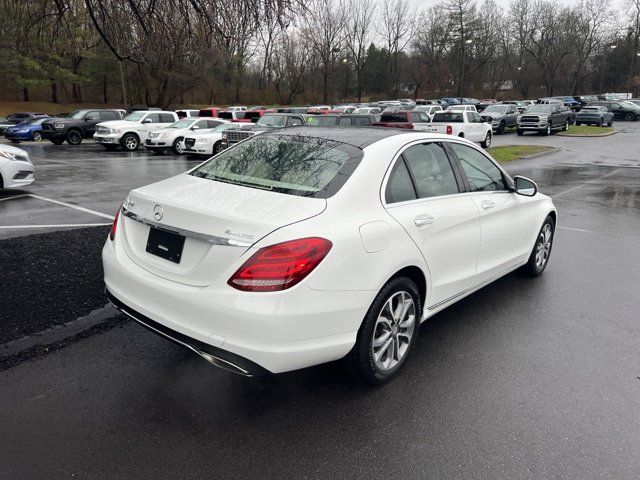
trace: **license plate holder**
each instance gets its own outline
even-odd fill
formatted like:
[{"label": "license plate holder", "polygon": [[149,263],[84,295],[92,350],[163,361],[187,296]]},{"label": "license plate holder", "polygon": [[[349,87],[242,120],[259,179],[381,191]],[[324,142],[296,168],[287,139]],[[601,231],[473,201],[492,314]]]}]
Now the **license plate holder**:
[{"label": "license plate holder", "polygon": [[146,248],[146,252],[167,260],[177,264],[179,264],[181,259],[185,240],[185,237],[175,233],[152,227],[150,227]]}]

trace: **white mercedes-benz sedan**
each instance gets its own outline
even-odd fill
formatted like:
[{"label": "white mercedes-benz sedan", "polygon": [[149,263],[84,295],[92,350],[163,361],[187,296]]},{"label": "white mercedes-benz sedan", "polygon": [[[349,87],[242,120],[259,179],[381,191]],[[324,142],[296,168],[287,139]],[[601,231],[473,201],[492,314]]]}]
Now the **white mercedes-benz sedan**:
[{"label": "white mercedes-benz sedan", "polygon": [[113,304],[144,326],[187,347],[215,365],[248,376],[266,372],[284,372],[346,357],[353,370],[369,382],[382,383],[392,378],[403,367],[416,341],[419,324],[439,311],[520,266],[534,276],[543,273],[550,256],[558,214],[550,198],[538,192],[535,182],[523,177],[510,177],[486,152],[467,140],[444,135],[375,128],[320,128],[295,127],[276,130],[244,140],[184,174],[131,191],[117,215],[102,253],[107,294]]},{"label": "white mercedes-benz sedan", "polygon": [[27,186],[34,181],[34,166],[28,154],[25,150],[8,145],[0,144],[0,189],[5,188],[18,188]]}]

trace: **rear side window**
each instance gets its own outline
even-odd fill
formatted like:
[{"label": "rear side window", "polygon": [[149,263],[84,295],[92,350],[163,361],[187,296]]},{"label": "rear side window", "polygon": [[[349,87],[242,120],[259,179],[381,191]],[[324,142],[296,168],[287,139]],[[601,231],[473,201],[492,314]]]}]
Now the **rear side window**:
[{"label": "rear side window", "polygon": [[[148,114],[143,121],[144,122],[149,123],[149,121],[152,123],[161,123],[160,118],[160,114],[156,113],[150,113],[152,114]],[[173,123],[173,122],[174,121],[170,122]]]},{"label": "rear side window", "polygon": [[459,160],[461,166],[468,180],[471,191],[497,191],[506,190],[505,182],[501,170],[486,156],[474,148],[453,142],[449,144]]},{"label": "rear side window", "polygon": [[101,121],[107,121],[119,119],[118,113],[113,111],[103,111],[99,112],[99,117]]},{"label": "rear side window", "polygon": [[164,113],[166,114],[159,114],[160,116],[160,123],[173,123],[176,121],[173,115],[168,114]]},{"label": "rear side window", "polygon": [[351,125],[352,123],[352,119],[349,117],[340,117],[338,121],[338,125]]},{"label": "rear side window", "polygon": [[446,153],[443,148],[439,143],[429,143],[425,144],[415,145],[408,148],[403,152],[406,162],[414,178],[419,198],[426,198],[460,193],[458,187],[453,170]]},{"label": "rear side window", "polygon": [[433,118],[433,122],[463,123],[463,112],[444,111],[442,112],[436,112]]},{"label": "rear side window", "polygon": [[241,142],[217,155],[214,161],[210,160],[191,172],[191,175],[212,180],[293,195],[317,198],[328,198],[337,192],[351,175],[363,157],[362,150],[351,145],[329,140],[299,135],[289,135],[263,134]]},{"label": "rear side window", "polygon": [[401,156],[396,162],[390,176],[386,187],[385,200],[388,204],[418,199],[410,175],[404,160]]}]

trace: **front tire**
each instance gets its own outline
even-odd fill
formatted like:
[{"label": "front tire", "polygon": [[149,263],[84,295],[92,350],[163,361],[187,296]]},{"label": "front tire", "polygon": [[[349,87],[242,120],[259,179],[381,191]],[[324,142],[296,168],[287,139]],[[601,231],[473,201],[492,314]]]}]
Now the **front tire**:
[{"label": "front tire", "polygon": [[82,136],[79,131],[75,130],[72,130],[67,133],[66,140],[68,144],[73,145],[80,145],[82,141]]},{"label": "front tire", "polygon": [[182,143],[184,139],[184,137],[178,137],[174,142],[172,148],[173,152],[178,155],[180,155],[184,153],[184,148]]},{"label": "front tire", "polygon": [[218,141],[213,145],[212,150],[212,154],[215,155],[221,152],[223,148],[222,147],[222,141]]},{"label": "front tire", "polygon": [[481,142],[481,146],[486,149],[487,148],[489,148],[492,142],[492,136],[491,132],[487,132],[486,136],[483,142]]},{"label": "front tire", "polygon": [[496,133],[500,135],[504,134],[506,126],[505,127],[505,122],[501,121],[497,129]]},{"label": "front tire", "polygon": [[398,277],[391,280],[383,287],[374,300],[366,315],[358,332],[356,343],[347,357],[353,373],[357,376],[371,383],[378,384],[386,383],[396,376],[406,362],[417,337],[422,310],[421,297],[416,284],[410,279],[406,277]]},{"label": "front tire", "polygon": [[523,267],[525,272],[530,275],[535,277],[543,273],[548,263],[552,248],[555,231],[555,223],[550,214],[545,219],[536,239],[536,242],[531,253],[527,264]]},{"label": "front tire", "polygon": [[128,133],[122,137],[121,142],[122,148],[126,151],[132,152],[137,150],[139,146],[139,140],[138,136],[132,133]]},{"label": "front tire", "polygon": [[565,124],[562,128],[562,131],[568,131],[569,129],[570,124],[570,120],[567,120]]},{"label": "front tire", "polygon": [[520,129],[517,129],[517,134],[518,136],[522,136],[524,135],[524,131]]}]

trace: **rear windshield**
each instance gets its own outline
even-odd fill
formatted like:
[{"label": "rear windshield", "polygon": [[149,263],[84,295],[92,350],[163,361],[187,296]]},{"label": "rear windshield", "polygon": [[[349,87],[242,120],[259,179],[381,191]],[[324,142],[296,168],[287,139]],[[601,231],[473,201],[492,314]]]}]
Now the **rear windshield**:
[{"label": "rear windshield", "polygon": [[443,111],[445,112],[437,112],[434,114],[432,122],[445,122],[452,123],[457,122],[461,123],[464,122],[463,116],[463,112]]},{"label": "rear windshield", "polygon": [[338,191],[354,171],[362,157],[362,150],[353,146],[339,142],[313,137],[269,134],[253,137],[225,150],[194,170],[190,174],[197,177],[259,189],[300,196],[318,198],[328,198]]},{"label": "rear windshield", "polygon": [[391,123],[396,122],[408,122],[407,115],[409,114],[405,113],[383,113],[381,117],[381,122],[387,122]]}]

